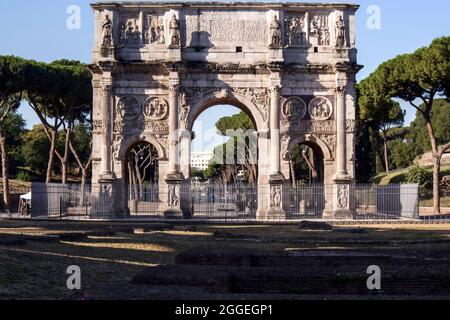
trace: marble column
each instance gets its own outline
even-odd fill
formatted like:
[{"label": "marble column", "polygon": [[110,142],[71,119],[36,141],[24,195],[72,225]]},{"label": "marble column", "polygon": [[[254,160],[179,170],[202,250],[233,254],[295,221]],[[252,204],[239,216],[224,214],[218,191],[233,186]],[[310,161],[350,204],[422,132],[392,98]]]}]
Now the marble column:
[{"label": "marble column", "polygon": [[270,89],[271,93],[270,120],[270,139],[271,143],[270,152],[270,175],[272,178],[276,178],[280,176],[280,121],[279,117],[280,109],[280,93],[281,89],[280,86],[274,86]]},{"label": "marble column", "polygon": [[102,91],[102,121],[103,125],[102,136],[102,146],[101,153],[102,157],[101,162],[101,172],[100,177],[109,179],[112,178],[111,163],[111,121],[110,116],[112,113],[111,107],[112,91],[112,84],[104,84],[101,89]]},{"label": "marble column", "polygon": [[179,174],[179,142],[178,111],[179,89],[179,85],[171,83],[169,89],[169,175],[172,176]]},{"label": "marble column", "polygon": [[336,144],[337,142],[336,151],[336,175],[334,181],[334,210],[333,219],[352,219],[353,217],[351,210],[351,206],[352,190],[350,184],[351,180],[348,174],[347,167],[346,115],[346,90],[345,85],[338,84],[336,90],[337,96],[336,119]]},{"label": "marble column", "polygon": [[283,208],[283,185],[284,179],[280,171],[280,116],[279,118],[280,110],[280,96],[281,86],[276,85],[271,88],[271,98],[270,121],[270,161],[269,182],[270,192],[268,196],[270,197],[269,201],[270,207],[267,216],[264,220],[273,221],[280,221],[285,219],[285,212]]},{"label": "marble column", "polygon": [[344,86],[341,86],[336,88],[337,97],[336,120],[336,128],[337,132],[336,143],[336,179],[343,180],[349,179],[347,168],[347,154],[346,127],[346,101],[345,103],[346,90]]},{"label": "marble column", "polygon": [[182,205],[182,194],[181,190],[183,178],[182,174],[180,173],[179,142],[179,112],[178,108],[179,102],[179,77],[178,72],[175,68],[170,70],[169,87],[169,120],[168,118],[169,126],[169,162],[168,173],[166,178],[167,188],[167,207],[164,213],[165,218],[183,218]]}]

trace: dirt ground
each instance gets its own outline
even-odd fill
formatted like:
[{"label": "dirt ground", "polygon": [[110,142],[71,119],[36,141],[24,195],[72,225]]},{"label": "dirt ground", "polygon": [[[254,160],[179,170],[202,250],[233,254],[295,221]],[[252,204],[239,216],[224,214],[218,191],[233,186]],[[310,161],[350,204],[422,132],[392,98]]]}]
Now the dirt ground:
[{"label": "dirt ground", "polygon": [[[132,284],[132,279],[141,272],[155,268],[174,265],[178,253],[197,248],[213,252],[230,251],[242,249],[277,253],[294,252],[327,252],[327,257],[352,251],[361,254],[383,254],[414,257],[415,261],[439,261],[440,268],[447,269],[450,250],[450,224],[404,224],[335,226],[333,231],[315,231],[301,230],[296,226],[243,225],[239,226],[207,225],[188,226],[184,225],[153,224],[100,223],[12,221],[0,220],[0,299],[130,299],[229,298],[261,297],[246,295],[214,295],[189,286],[183,287],[159,285]],[[81,269],[82,290],[71,291],[67,289],[66,282],[69,276],[66,272],[70,265],[78,265]],[[323,266],[319,264],[310,268],[319,270]],[[427,291],[416,294],[427,297]],[[291,297],[279,293],[278,298]],[[439,295],[439,291],[433,290],[433,296]],[[319,295],[315,292],[314,298],[326,297]],[[442,295],[448,293],[445,287]],[[299,295],[292,298],[307,297]]]}]

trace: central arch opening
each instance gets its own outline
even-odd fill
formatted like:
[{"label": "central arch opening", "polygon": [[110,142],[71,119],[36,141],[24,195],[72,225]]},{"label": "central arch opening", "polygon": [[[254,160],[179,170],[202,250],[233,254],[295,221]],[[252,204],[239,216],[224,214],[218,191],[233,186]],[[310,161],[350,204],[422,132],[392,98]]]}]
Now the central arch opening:
[{"label": "central arch opening", "polygon": [[238,105],[222,104],[218,103],[208,104],[197,114],[192,127],[193,138],[190,151],[190,173],[193,198],[193,211],[194,217],[208,216],[232,218],[249,217],[256,214],[257,204],[258,158],[258,140],[256,123],[250,112]]},{"label": "central arch opening", "polygon": [[151,212],[158,207],[160,201],[159,196],[159,157],[158,152],[154,145],[145,141],[139,141],[130,146],[126,154],[126,174],[128,201],[128,205],[130,214],[135,215]]},{"label": "central arch opening", "polygon": [[287,187],[287,210],[290,215],[299,215],[305,218],[320,218],[325,207],[324,168],[324,155],[320,146],[311,141],[303,141],[295,144],[291,149],[289,160],[290,183]]}]

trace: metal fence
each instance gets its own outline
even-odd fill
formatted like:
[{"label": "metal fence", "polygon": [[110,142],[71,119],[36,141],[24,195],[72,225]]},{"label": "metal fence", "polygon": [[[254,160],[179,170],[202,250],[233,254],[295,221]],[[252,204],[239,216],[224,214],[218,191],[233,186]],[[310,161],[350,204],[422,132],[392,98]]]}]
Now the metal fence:
[{"label": "metal fence", "polygon": [[[168,209],[168,186],[164,184],[158,185],[116,185],[113,190],[102,190],[102,185],[69,185],[32,183],[32,198],[28,212],[23,218],[34,218],[86,220],[93,219],[107,220],[116,219],[168,219],[165,214]],[[182,218],[201,221],[225,221],[236,222],[259,221],[261,217],[258,208],[270,206],[271,196],[270,187],[241,184],[226,185],[203,183],[183,183],[180,187],[180,202],[183,213]],[[349,191],[350,220],[394,220],[419,218],[419,194],[417,185],[391,185],[385,186],[365,184],[351,184]],[[294,221],[329,218],[333,213],[336,194],[335,185],[314,184],[310,185],[299,184],[295,186],[287,184],[282,187],[282,203],[283,215],[276,217],[277,221]]]}]

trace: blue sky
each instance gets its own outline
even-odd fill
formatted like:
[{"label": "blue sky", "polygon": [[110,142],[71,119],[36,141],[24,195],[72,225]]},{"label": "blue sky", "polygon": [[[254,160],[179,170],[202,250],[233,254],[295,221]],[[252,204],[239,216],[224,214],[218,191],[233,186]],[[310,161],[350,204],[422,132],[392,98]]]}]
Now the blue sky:
[{"label": "blue sky", "polygon": [[[79,60],[86,63],[90,62],[93,37],[93,14],[89,4],[93,1],[81,0],[0,0],[0,54],[13,54],[27,58],[49,62],[54,60],[63,58]],[[359,74],[358,79],[362,79],[374,71],[380,63],[399,54],[411,52],[419,47],[428,45],[434,37],[450,35],[450,1],[443,0],[412,1],[402,0],[362,0],[353,2],[361,5],[357,15],[357,45],[359,52],[358,59],[365,67]],[[203,130],[212,129],[216,121],[222,116],[236,113],[238,109],[228,109],[224,107],[216,107],[204,113],[199,117],[198,122],[202,121]],[[69,30],[66,26],[66,22],[69,16],[66,9],[73,4],[81,8],[81,30]],[[368,16],[367,9],[370,5],[377,5],[381,10],[381,30],[370,30],[366,24]],[[38,118],[24,105],[20,110],[27,121],[29,128],[38,122]],[[413,120],[415,115],[414,110],[404,105],[407,112],[407,123]]]}]

